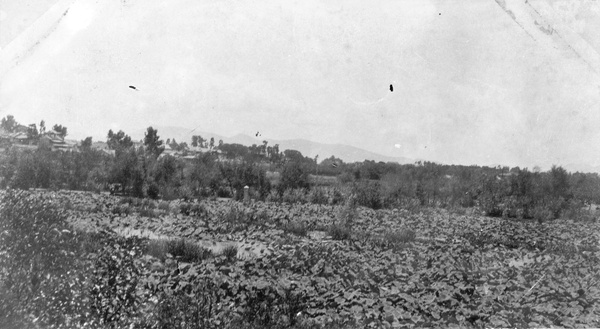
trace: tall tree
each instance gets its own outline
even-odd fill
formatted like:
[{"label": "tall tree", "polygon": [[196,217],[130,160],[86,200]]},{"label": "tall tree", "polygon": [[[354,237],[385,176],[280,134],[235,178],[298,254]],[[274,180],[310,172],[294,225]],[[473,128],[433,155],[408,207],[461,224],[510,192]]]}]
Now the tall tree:
[{"label": "tall tree", "polygon": [[261,154],[265,156],[266,156],[267,152],[267,148],[268,142],[269,141],[263,140],[263,145],[261,147]]},{"label": "tall tree", "polygon": [[39,131],[40,135],[41,135],[45,134],[46,130],[45,121],[43,120],[41,120],[39,127]]},{"label": "tall tree", "polygon": [[18,124],[14,118],[14,116],[12,115],[7,115],[6,117],[2,119],[0,123],[0,127],[7,131],[8,132],[14,132],[15,129]]},{"label": "tall tree", "polygon": [[213,147],[214,149],[215,143],[214,137],[211,137],[209,147],[212,151]]},{"label": "tall tree", "polygon": [[27,134],[30,141],[37,141],[39,137],[39,133],[37,129],[36,124],[30,124],[27,131]]},{"label": "tall tree", "polygon": [[63,138],[67,136],[67,128],[68,127],[64,126],[58,124],[56,124],[53,126],[53,130],[57,132],[60,137]]},{"label": "tall tree", "polygon": [[84,151],[88,151],[91,149],[92,143],[92,137],[88,137],[81,141],[81,149]]},{"label": "tall tree", "polygon": [[117,133],[115,133],[110,129],[107,136],[107,142],[109,149],[114,150],[119,150],[117,151],[123,150],[129,148],[133,145],[132,139],[121,130]]},{"label": "tall tree", "polygon": [[153,154],[157,158],[164,150],[163,142],[158,135],[157,130],[152,128],[153,127],[148,127],[145,134],[144,143],[147,152]]}]

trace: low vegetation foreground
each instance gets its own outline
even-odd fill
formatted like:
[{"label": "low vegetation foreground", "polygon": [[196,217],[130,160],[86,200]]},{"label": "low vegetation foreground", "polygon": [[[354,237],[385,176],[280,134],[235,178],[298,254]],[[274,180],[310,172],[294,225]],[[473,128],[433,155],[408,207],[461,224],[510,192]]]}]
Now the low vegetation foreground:
[{"label": "low vegetation foreground", "polygon": [[375,210],[358,206],[350,196],[343,205],[203,200],[150,200],[87,192],[59,191],[22,191],[9,189],[2,192],[0,207],[0,328],[339,328],[490,327],[598,327],[600,317],[599,224],[595,221],[576,222],[568,220],[536,221],[485,217],[472,210],[453,212],[439,208],[391,209]]}]

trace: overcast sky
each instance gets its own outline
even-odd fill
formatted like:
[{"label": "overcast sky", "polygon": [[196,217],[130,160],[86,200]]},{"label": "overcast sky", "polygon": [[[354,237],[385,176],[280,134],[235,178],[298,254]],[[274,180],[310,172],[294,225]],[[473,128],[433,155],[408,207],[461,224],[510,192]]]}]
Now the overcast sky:
[{"label": "overcast sky", "polygon": [[104,139],[109,128],[132,134],[150,126],[176,126],[227,135],[261,132],[263,138],[283,139],[302,138],[325,143],[344,143],[386,155],[459,164],[502,165],[528,167],[575,163],[600,165],[600,25],[600,4],[596,1],[431,0],[347,1],[300,1],[96,0],[0,0],[0,117],[12,113],[21,123],[59,123],[68,126],[70,137]]}]

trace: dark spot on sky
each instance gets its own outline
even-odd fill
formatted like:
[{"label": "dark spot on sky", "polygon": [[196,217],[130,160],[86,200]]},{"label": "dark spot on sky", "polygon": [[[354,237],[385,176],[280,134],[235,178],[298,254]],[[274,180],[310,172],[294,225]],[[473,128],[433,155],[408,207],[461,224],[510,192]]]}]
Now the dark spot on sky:
[{"label": "dark spot on sky", "polygon": [[261,136],[259,132],[258,132],[254,135],[257,137]]},{"label": "dark spot on sky", "polygon": [[129,88],[135,90],[139,90],[134,86],[130,85]]},{"label": "dark spot on sky", "polygon": [[393,92],[393,86],[394,85],[390,84],[390,92]]},{"label": "dark spot on sky", "polygon": [[441,16],[441,13],[438,14]]}]

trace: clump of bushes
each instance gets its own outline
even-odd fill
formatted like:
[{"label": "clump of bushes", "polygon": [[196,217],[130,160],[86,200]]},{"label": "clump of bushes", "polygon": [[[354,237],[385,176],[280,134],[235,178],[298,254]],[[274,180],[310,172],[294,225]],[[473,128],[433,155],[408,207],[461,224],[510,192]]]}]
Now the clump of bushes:
[{"label": "clump of bushes", "polygon": [[309,201],[314,204],[327,204],[329,200],[325,189],[321,187],[315,187],[310,190],[308,197]]},{"label": "clump of bushes", "polygon": [[158,205],[158,209],[163,211],[168,212],[170,208],[169,203],[170,202],[164,201],[160,201]]},{"label": "clump of bushes", "polygon": [[290,221],[290,222],[284,225],[283,230],[288,233],[290,233],[299,236],[306,236],[308,232],[309,228],[308,227],[304,222],[294,221]]},{"label": "clump of bushes", "polygon": [[327,233],[331,236],[333,240],[347,240],[351,238],[352,232],[351,228],[350,228],[338,223],[334,223],[328,227]]},{"label": "clump of bushes", "polygon": [[175,240],[168,240],[166,243],[166,252],[170,254],[174,257],[184,262],[200,262],[212,256],[212,251],[208,249],[204,248],[200,246],[195,243],[188,241],[184,239],[179,239]]},{"label": "clump of bushes", "polygon": [[125,216],[129,215],[133,213],[133,211],[132,207],[126,204],[116,205],[112,210],[112,213],[116,215]]},{"label": "clump of bushes", "polygon": [[185,262],[200,262],[213,256],[211,250],[202,247],[192,242],[182,239],[154,239],[148,241],[145,248],[145,253],[153,256],[163,261],[168,258],[167,253],[178,259]]},{"label": "clump of bushes", "polygon": [[225,256],[225,258],[231,261],[237,257],[238,250],[237,246],[233,245],[230,245],[223,248],[222,253],[223,256]]},{"label": "clump of bushes", "polygon": [[292,204],[297,203],[307,203],[307,199],[306,190],[301,188],[291,189],[293,188],[287,188],[283,193],[282,197],[282,201],[285,202]]},{"label": "clump of bushes", "polygon": [[380,247],[385,248],[396,248],[401,247],[406,244],[415,240],[416,236],[416,232],[410,229],[404,228],[399,230],[391,232],[387,232],[382,235],[375,236],[371,236],[370,239],[371,241]]},{"label": "clump of bushes", "polygon": [[336,220],[333,224],[329,226],[327,230],[329,235],[335,240],[346,240],[351,238],[353,225],[358,218],[359,214],[358,215],[357,203],[354,195],[350,195],[343,207],[339,210],[338,215]]},{"label": "clump of bushes", "polygon": [[145,217],[154,218],[159,217],[154,209],[143,208],[138,211],[139,215]]}]

